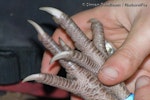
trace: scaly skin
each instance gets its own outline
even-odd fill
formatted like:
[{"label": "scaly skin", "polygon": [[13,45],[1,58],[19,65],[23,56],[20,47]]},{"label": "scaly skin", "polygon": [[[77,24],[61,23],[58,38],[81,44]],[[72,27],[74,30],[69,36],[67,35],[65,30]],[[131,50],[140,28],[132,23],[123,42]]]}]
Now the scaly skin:
[{"label": "scaly skin", "polygon": [[71,38],[74,42],[77,50],[73,50],[69,47],[60,39],[60,46],[50,37],[44,31],[39,25],[34,22],[30,20],[29,21],[35,28],[38,32],[38,36],[40,41],[42,42],[46,49],[48,49],[54,56],[51,61],[52,62],[58,60],[59,60],[59,62],[66,71],[67,73],[67,78],[60,77],[55,75],[47,74],[42,74],[40,73],[31,75],[24,79],[24,81],[29,81],[34,80],[38,82],[56,87],[66,90],[77,95],[86,100],[123,100],[128,97],[130,93],[127,89],[124,83],[121,83],[114,86],[106,86],[104,85],[98,80],[97,75],[98,71],[101,70],[101,67],[109,56],[111,52],[107,52],[106,47],[105,45],[109,45],[105,40],[103,36],[103,31],[101,23],[95,19],[91,19],[89,20],[91,23],[91,27],[94,37],[92,41],[88,39],[85,35],[80,29],[74,22],[72,19],[71,19],[65,14],[57,9],[49,7],[42,7],[44,8],[39,8],[53,15],[54,17],[55,22],[59,24],[66,32]]}]

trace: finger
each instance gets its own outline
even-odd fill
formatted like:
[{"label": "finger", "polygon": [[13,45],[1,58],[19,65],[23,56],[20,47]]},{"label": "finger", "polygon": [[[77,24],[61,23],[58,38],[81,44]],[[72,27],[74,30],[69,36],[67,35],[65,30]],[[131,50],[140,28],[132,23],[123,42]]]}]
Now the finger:
[{"label": "finger", "polygon": [[138,19],[136,23],[134,23],[134,28],[133,26],[126,40],[121,47],[122,48],[119,48],[115,54],[108,59],[104,65],[102,70],[99,73],[99,79],[104,83],[108,85],[112,85],[120,82],[125,80],[131,76],[137,70],[139,66],[146,57],[150,52],[150,46],[148,46],[150,41],[150,37],[149,32],[150,32],[148,28],[150,22],[147,20],[144,24],[143,22],[144,18],[140,18],[142,19]]},{"label": "finger", "polygon": [[149,100],[150,98],[150,94],[149,96],[150,90],[150,77],[146,76],[143,76],[139,78],[138,79],[136,83],[136,87],[135,96],[135,100]]}]

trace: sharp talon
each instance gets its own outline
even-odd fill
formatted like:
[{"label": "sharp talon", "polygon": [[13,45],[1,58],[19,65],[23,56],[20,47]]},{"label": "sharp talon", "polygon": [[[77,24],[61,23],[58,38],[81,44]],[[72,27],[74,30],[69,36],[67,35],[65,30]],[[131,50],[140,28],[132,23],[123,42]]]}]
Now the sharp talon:
[{"label": "sharp talon", "polygon": [[65,58],[64,59],[69,57],[72,53],[72,51],[64,51],[62,52],[57,54],[51,59],[50,63],[52,63],[57,60],[61,59]]},{"label": "sharp talon", "polygon": [[24,78],[22,82],[33,81],[37,81],[43,78],[42,75],[43,74],[33,74],[29,76],[28,75],[25,79]]},{"label": "sharp talon", "polygon": [[63,13],[63,12],[55,8],[51,7],[42,7],[38,9],[45,11],[54,16],[57,18],[60,18]]},{"label": "sharp talon", "polygon": [[[54,58],[55,56],[50,59],[50,61],[49,61],[49,65],[60,59],[56,59]],[[57,54],[56,54],[57,55]],[[54,59],[53,58],[54,58]],[[61,59],[61,58],[60,58]]]},{"label": "sharp talon", "polygon": [[43,29],[35,22],[31,20],[28,20],[28,21],[36,30],[40,35],[44,35],[45,33]]}]

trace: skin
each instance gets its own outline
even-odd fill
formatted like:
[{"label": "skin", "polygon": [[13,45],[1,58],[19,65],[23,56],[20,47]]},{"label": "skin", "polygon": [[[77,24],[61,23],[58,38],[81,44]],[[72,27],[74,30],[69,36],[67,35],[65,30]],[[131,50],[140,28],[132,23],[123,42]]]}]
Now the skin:
[{"label": "skin", "polygon": [[[90,23],[86,22],[91,18],[95,18],[97,19],[103,24],[104,28],[104,32],[106,40],[110,41],[117,49],[117,50],[106,62],[103,66],[103,70],[99,72],[98,78],[105,84],[108,85],[113,85],[123,81],[126,81],[127,85],[131,92],[135,92],[135,100],[148,100],[145,98],[150,98],[146,93],[147,93],[148,89],[150,89],[150,84],[146,84],[146,86],[139,82],[140,79],[144,79],[144,80],[148,81],[149,77],[145,77],[150,75],[150,68],[148,67],[150,64],[150,55],[149,57],[150,49],[150,45],[149,47],[150,39],[150,32],[149,28],[150,24],[150,18],[149,9],[150,11],[149,5],[150,1],[148,0],[131,0],[136,2],[141,2],[148,5],[146,6],[148,7],[141,6],[143,7],[113,7],[109,6],[109,7],[104,6],[102,7],[98,7],[82,12],[79,13],[71,17],[73,18],[73,19],[89,38],[93,38],[92,37],[90,29]],[[46,73],[50,73],[57,74],[60,68],[58,64],[49,65],[49,62],[51,58],[52,57],[50,53],[46,51],[43,58],[41,72]],[[57,43],[58,41],[59,36],[61,36],[64,41],[70,46],[73,47],[73,43],[70,40],[70,39],[65,33],[62,29],[58,28],[53,34],[53,38]],[[111,76],[107,70],[107,68],[116,70],[116,72],[111,72]],[[107,2],[116,3],[123,3],[120,1],[109,1]],[[80,100],[80,99],[72,97],[72,100]],[[128,4],[131,1],[127,0]],[[144,75],[146,75],[147,76],[142,77],[140,77]],[[136,90],[135,87],[135,82],[136,84]],[[139,78],[138,80],[136,79]]]}]

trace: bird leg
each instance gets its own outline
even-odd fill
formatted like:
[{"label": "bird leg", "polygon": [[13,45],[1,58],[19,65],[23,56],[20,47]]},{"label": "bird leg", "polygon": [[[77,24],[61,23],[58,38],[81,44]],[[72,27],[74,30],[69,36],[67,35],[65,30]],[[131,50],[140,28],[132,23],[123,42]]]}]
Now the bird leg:
[{"label": "bird leg", "polygon": [[71,38],[75,45],[76,50],[72,50],[69,46],[68,47],[62,39],[59,39],[60,45],[59,45],[49,36],[44,31],[38,24],[30,20],[29,21],[35,28],[37,30],[39,39],[45,47],[47,49],[54,55],[54,58],[52,58],[51,62],[58,60],[62,67],[66,70],[68,76],[69,77],[65,78],[58,76],[49,74],[34,74],[29,76],[23,80],[24,82],[34,80],[41,83],[46,84],[60,88],[66,90],[75,94],[86,100],[123,100],[128,97],[130,93],[123,82],[114,86],[106,86],[101,83],[98,79],[97,75],[99,70],[101,70],[101,67],[109,56],[113,53],[115,49],[104,39],[103,32],[102,24],[97,20],[95,19],[90,19],[92,32],[93,32],[93,41],[89,40],[86,36],[70,17],[69,18],[66,14],[55,8],[49,7],[43,7],[39,9],[47,12],[53,15],[53,17],[54,21],[62,27]]}]

